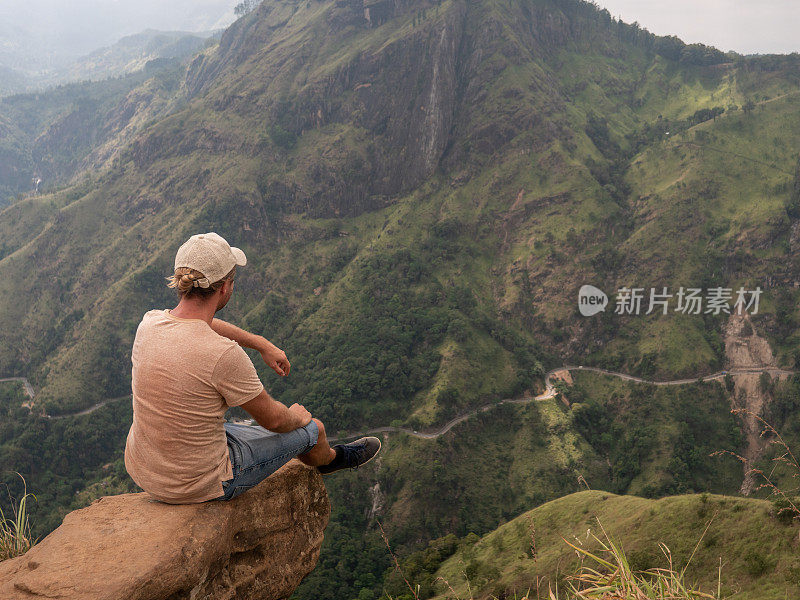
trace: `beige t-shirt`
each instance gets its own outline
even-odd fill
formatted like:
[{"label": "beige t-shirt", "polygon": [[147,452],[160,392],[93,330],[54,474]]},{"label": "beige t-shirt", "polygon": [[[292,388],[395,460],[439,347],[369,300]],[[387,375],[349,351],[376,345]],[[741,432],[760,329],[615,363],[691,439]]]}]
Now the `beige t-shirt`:
[{"label": "beige t-shirt", "polygon": [[143,489],[159,500],[171,503],[193,503],[213,499],[224,494],[221,482],[232,478],[232,470],[223,423],[226,409],[251,400],[264,389],[253,364],[246,352],[235,342],[218,334],[203,320],[178,318],[163,310],[151,310],[145,314],[137,330],[132,351],[133,422],[126,440],[125,466],[132,479]]}]

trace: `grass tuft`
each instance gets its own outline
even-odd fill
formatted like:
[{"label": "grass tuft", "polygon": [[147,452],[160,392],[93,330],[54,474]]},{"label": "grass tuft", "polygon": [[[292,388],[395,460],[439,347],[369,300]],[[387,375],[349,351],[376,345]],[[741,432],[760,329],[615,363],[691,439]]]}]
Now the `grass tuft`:
[{"label": "grass tuft", "polygon": [[25,488],[23,495],[16,505],[12,502],[12,516],[8,519],[0,507],[0,562],[26,553],[36,542],[31,536],[30,523],[28,518],[27,505],[28,498],[36,499],[34,495],[27,492],[26,482],[22,476],[18,474],[23,481]]},{"label": "grass tuft", "polygon": [[[577,573],[566,577],[569,587],[566,598],[573,600],[593,599],[598,600],[699,600],[704,599],[719,600],[721,587],[721,567],[718,573],[717,595],[712,595],[693,588],[685,583],[685,572],[711,523],[712,517],[685,566],[679,570],[674,566],[671,552],[665,544],[661,543],[659,545],[667,560],[668,566],[664,568],[652,568],[645,570],[636,570],[632,568],[621,545],[614,543],[602,527],[604,540],[593,534],[591,535],[601,548],[597,553],[593,553],[564,539],[564,542],[574,549],[581,559],[582,563]],[[550,600],[562,600],[566,597],[555,592],[550,588],[549,593]],[[593,562],[588,565],[582,562],[587,559]]]}]

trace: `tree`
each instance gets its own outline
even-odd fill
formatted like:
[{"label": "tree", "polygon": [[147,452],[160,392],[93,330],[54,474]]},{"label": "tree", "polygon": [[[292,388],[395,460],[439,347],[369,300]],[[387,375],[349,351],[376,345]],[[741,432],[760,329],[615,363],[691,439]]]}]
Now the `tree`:
[{"label": "tree", "polygon": [[251,12],[256,8],[259,3],[259,0],[244,0],[235,6],[234,12],[236,16],[240,17],[247,14]]}]

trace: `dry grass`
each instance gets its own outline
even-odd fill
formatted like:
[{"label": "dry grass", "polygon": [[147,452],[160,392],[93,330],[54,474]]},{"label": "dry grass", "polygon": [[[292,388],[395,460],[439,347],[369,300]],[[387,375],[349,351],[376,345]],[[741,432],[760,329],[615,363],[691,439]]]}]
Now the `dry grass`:
[{"label": "dry grass", "polygon": [[31,535],[27,509],[28,498],[36,499],[33,494],[28,493],[24,478],[20,475],[25,486],[25,490],[20,500],[16,503],[12,502],[12,515],[8,519],[0,507],[0,562],[23,554],[32,547],[35,543]]},{"label": "dry grass", "polygon": [[[685,566],[679,570],[675,567],[669,548],[663,542],[659,545],[666,558],[667,567],[637,571],[632,569],[622,547],[614,543],[602,527],[604,540],[592,534],[593,539],[601,546],[599,552],[591,552],[579,545],[563,540],[576,551],[582,562],[577,574],[566,577],[569,587],[565,595],[559,593],[558,589],[549,591],[549,600],[699,600],[704,599],[721,600],[721,567],[718,573],[717,594],[713,595],[697,590],[686,584],[684,577],[686,571],[713,519],[711,518]],[[592,562],[588,565],[584,563],[587,558]]]}]

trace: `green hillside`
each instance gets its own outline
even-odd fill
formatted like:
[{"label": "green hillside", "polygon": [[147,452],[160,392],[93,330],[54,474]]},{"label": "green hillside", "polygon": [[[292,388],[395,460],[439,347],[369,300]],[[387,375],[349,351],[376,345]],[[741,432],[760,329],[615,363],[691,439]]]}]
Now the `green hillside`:
[{"label": "green hillside", "polygon": [[[525,390],[556,354],[636,372],[646,354],[657,374],[694,374],[720,365],[719,316],[671,316],[583,318],[575,312],[575,290],[584,281],[609,289],[625,285],[731,285],[794,281],[794,263],[785,257],[793,218],[786,211],[798,144],[798,65],[794,59],[732,59],[717,52],[674,51],[665,40],[617,22],[587,4],[564,2],[465,3],[452,1],[409,7],[381,24],[359,23],[360,13],[336,2],[269,2],[227,30],[220,43],[192,61],[182,86],[190,100],[163,118],[142,126],[86,183],[18,203],[0,215],[5,257],[0,263],[3,291],[35,299],[0,310],[0,372],[25,373],[43,388],[39,400],[52,412],[83,407],[127,389],[128,342],[144,309],[168,300],[160,284],[176,245],[192,231],[212,228],[237,241],[254,259],[242,275],[241,293],[226,315],[284,342],[297,364],[294,377],[273,386],[287,401],[301,398],[323,416],[347,427],[399,418],[429,424],[472,404]],[[727,111],[715,119],[692,125],[717,105]],[[38,278],[21,276],[36,263]]]},{"label": "green hillside", "polygon": [[2,410],[3,420],[6,421],[13,419],[15,415],[24,416],[28,412],[20,405],[28,399],[25,395],[22,384],[18,382],[12,381],[10,382],[0,382],[0,410]]},{"label": "green hillside", "polygon": [[[590,339],[606,341],[595,362],[634,370],[647,352],[659,373],[695,373],[719,364],[714,318],[616,318],[605,325],[577,316],[572,299],[578,282],[619,285],[639,274],[642,285],[754,281],[792,269],[782,255],[791,218],[785,212],[799,134],[793,118],[797,64],[787,59],[775,66],[716,55],[667,59],[663,40],[616,22],[590,6],[577,3],[449,3],[402,12],[379,26],[361,25],[351,9],[335,3],[269,2],[228,30],[219,44],[195,58],[184,81],[188,104],[141,128],[87,184],[18,203],[0,217],[6,256],[0,274],[34,303],[3,308],[0,361],[2,371],[26,373],[43,388],[41,399],[53,411],[82,407],[126,389],[126,345],[143,310],[167,299],[156,291],[176,245],[191,231],[212,227],[241,244],[254,259],[242,276],[242,293],[227,315],[290,343],[297,376],[276,385],[274,392],[304,401],[330,418],[332,402],[346,407],[342,425],[376,424],[390,417],[430,422],[487,397],[507,395],[531,385],[536,366],[553,354],[586,356]],[[760,77],[772,96],[790,95],[689,128],[694,114],[717,105],[744,105]],[[727,142],[763,158],[769,143],[774,170],[711,150],[680,146],[702,132],[722,150]],[[723,257],[744,239],[740,262],[722,269]],[[672,245],[647,238],[689,227]],[[681,164],[690,166],[694,176],[671,185]],[[25,280],[20,274],[35,261],[41,277]],[[653,350],[647,340],[660,331],[670,331]],[[539,20],[555,13],[568,27]],[[758,235],[774,250],[751,248]],[[714,196],[697,195],[714,178]],[[97,273],[118,274],[101,286]],[[367,333],[362,325],[390,320]],[[709,222],[728,218],[725,231]],[[478,355],[486,370],[471,368]],[[755,135],[768,125],[775,135]],[[480,48],[483,61],[468,60]],[[681,216],[694,205],[690,223]],[[108,342],[111,329],[122,343]],[[247,42],[269,38],[267,46]]]},{"label": "green hillside", "polygon": [[[509,597],[539,594],[545,598],[548,588],[565,590],[565,576],[576,572],[580,564],[576,553],[564,540],[596,553],[599,547],[592,534],[603,540],[608,536],[623,547],[633,569],[640,570],[670,566],[659,544],[666,545],[676,570],[682,570],[697,547],[686,572],[686,581],[709,594],[716,594],[721,559],[722,597],[765,600],[791,598],[800,592],[800,567],[795,550],[798,526],[777,518],[773,505],[766,501],[715,495],[683,495],[654,500],[631,496],[621,496],[593,490],[576,493],[547,503],[521,515],[481,538],[470,536],[460,541],[442,540],[431,546],[427,553],[430,558],[450,554],[433,573],[425,571],[433,565],[424,561],[422,552],[406,565],[409,575],[415,573],[420,578],[414,582],[432,581],[440,577],[451,586],[450,591],[442,581],[435,582],[435,598],[495,598],[504,593]],[[400,594],[403,590],[394,576],[390,584]]]},{"label": "green hillside", "polygon": [[[651,34],[578,0],[405,0],[364,2],[267,0],[179,71],[108,89],[93,83],[94,106],[70,119],[77,127],[50,138],[51,164],[69,182],[45,194],[22,198],[0,212],[0,296],[14,300],[0,304],[0,377],[25,375],[37,389],[33,412],[1,423],[0,472],[13,491],[16,468],[44,498],[31,511],[46,532],[68,508],[127,485],[120,459],[130,418],[128,402],[112,403],[84,417],[56,418],[130,392],[130,344],[143,312],[176,303],[164,283],[178,245],[196,231],[215,230],[248,253],[234,296],[220,317],[264,335],[288,352],[292,375],[280,380],[262,364],[259,371],[268,390],[285,403],[302,402],[335,433],[393,424],[427,431],[472,408],[542,391],[542,374],[563,362],[594,365],[656,379],[690,378],[724,368],[723,314],[617,315],[611,309],[588,319],[576,311],[579,286],[590,282],[610,294],[620,287],[762,287],[758,325],[785,367],[793,368],[800,349],[797,335],[799,179],[794,177],[800,145],[800,59],[796,56],[741,57]],[[523,511],[586,487],[651,496],[692,492],[737,493],[742,465],[707,456],[717,449],[741,450],[742,433],[726,389],[715,382],[664,389],[580,374],[567,407],[558,401],[499,406],[431,441],[391,433],[377,466],[329,482],[335,512],[319,566],[296,596],[329,598],[378,597],[389,558],[375,526],[379,517],[402,556],[444,535],[483,534]],[[0,104],[0,129],[18,136],[58,122],[75,98],[49,95],[39,115],[30,96]],[[798,430],[791,415],[799,396],[793,389],[781,396],[782,428]]]},{"label": "green hillside", "polygon": [[[723,387],[716,382],[661,388],[653,395],[645,386],[629,383],[621,384],[585,373],[568,393],[574,404],[569,410],[558,400],[499,406],[470,419],[436,440],[420,440],[404,434],[391,434],[383,438],[382,458],[367,474],[360,470],[346,479],[326,480],[334,505],[334,527],[325,540],[319,565],[293,596],[297,600],[310,600],[328,594],[337,598],[379,598],[382,578],[391,561],[375,524],[380,520],[395,554],[405,557],[437,538],[451,534],[461,538],[471,534],[482,535],[535,506],[590,487],[616,493],[645,495],[654,498],[668,494],[704,492],[736,494],[742,481],[742,467],[735,458],[709,455],[720,450],[741,451],[742,437]],[[579,402],[589,389],[592,401]],[[797,485],[789,478],[784,488],[792,489]],[[760,466],[770,468],[769,456]]]},{"label": "green hillside", "polygon": [[165,64],[177,62],[198,52],[206,43],[209,33],[194,34],[181,31],[163,31],[147,29],[139,33],[123,37],[113,45],[99,49],[77,59],[55,78],[68,81],[99,80],[117,77]]}]

